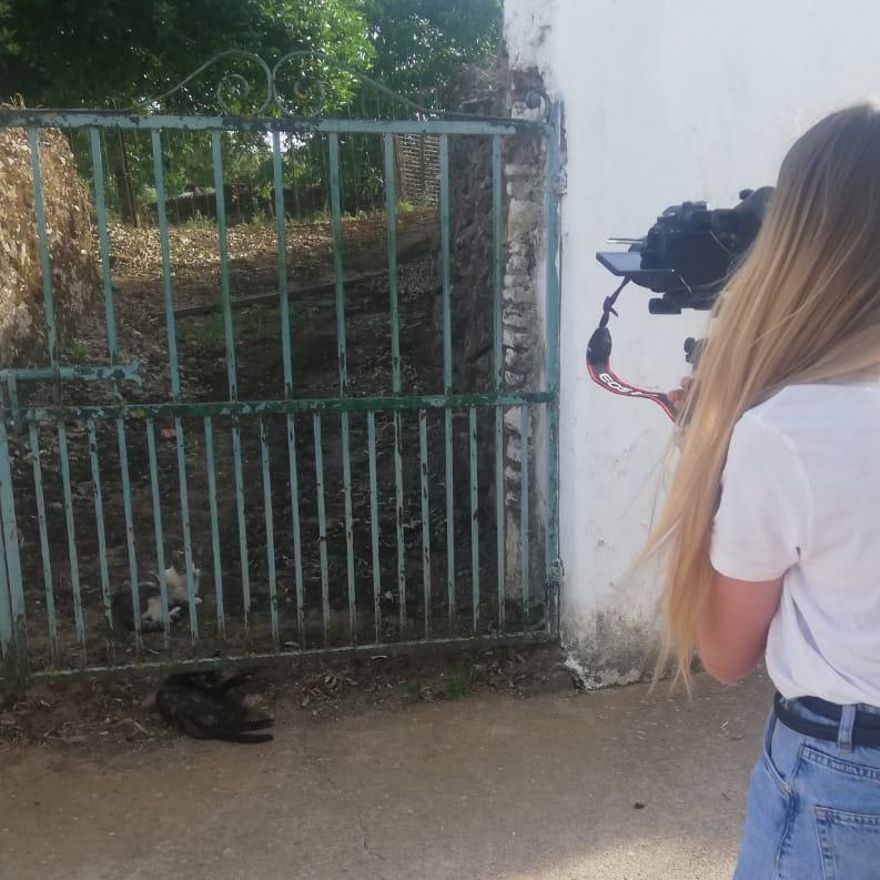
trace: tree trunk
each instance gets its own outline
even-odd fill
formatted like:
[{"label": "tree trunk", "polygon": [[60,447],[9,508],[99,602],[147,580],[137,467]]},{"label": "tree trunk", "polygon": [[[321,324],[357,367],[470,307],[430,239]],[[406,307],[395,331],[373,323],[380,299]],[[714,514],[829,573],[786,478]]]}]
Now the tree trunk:
[{"label": "tree trunk", "polygon": [[121,218],[124,223],[140,228],[140,216],[134,186],[131,178],[130,167],[124,134],[120,129],[113,149],[108,150],[108,157],[117,190]]}]

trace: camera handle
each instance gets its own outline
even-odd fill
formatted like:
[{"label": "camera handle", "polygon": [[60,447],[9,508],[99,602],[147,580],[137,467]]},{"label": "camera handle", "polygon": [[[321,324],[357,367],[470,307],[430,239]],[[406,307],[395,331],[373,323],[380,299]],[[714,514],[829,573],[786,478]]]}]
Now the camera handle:
[{"label": "camera handle", "polygon": [[678,418],[678,412],[668,394],[643,388],[630,384],[618,376],[610,366],[610,360],[613,342],[608,325],[611,315],[618,316],[614,307],[617,299],[630,279],[625,279],[615,291],[604,301],[601,320],[589,340],[586,355],[587,369],[592,380],[607,391],[620,396],[650,400],[660,407],[674,423]]}]

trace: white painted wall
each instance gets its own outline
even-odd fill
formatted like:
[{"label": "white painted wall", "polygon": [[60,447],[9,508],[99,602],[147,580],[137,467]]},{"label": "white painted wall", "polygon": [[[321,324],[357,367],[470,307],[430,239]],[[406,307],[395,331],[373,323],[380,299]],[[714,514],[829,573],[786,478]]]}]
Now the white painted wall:
[{"label": "white painted wall", "polygon": [[[506,0],[506,38],[512,65],[542,69],[548,91],[565,102],[568,189],[563,201],[561,455],[561,549],[564,565],[563,630],[572,654],[603,682],[636,675],[641,656],[649,646],[657,578],[648,573],[637,578],[624,577],[645,536],[657,493],[659,465],[669,443],[670,427],[661,411],[648,403],[617,399],[590,384],[584,364],[585,346],[613,280],[593,259],[608,235],[643,235],[661,209],[687,199],[705,199],[718,206],[732,206],[740,189],[773,183],[780,160],[793,139],[815,119],[842,104],[880,94],[880,53],[877,46],[880,4],[871,0]],[[629,287],[619,302],[621,317],[613,326],[616,370],[632,382],[672,388],[685,369],[681,347],[684,336],[699,334],[706,316],[652,317],[647,314],[647,292]]]}]

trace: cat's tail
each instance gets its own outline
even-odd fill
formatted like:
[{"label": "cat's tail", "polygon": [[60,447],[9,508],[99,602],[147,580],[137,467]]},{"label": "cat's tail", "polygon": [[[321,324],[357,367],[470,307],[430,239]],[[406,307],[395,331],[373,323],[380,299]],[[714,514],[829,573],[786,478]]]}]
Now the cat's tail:
[{"label": "cat's tail", "polygon": [[274,738],[272,733],[248,733],[246,729],[239,730],[223,729],[222,730],[206,731],[210,738],[216,740],[220,741],[244,744],[255,744],[271,742]]}]

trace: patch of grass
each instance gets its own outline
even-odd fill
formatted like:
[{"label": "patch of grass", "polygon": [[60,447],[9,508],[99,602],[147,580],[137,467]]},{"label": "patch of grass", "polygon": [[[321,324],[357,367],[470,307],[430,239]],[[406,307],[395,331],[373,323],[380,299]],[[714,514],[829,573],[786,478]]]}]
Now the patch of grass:
[{"label": "patch of grass", "polygon": [[274,218],[260,212],[256,212],[243,220],[239,227],[249,231],[259,232],[274,231],[276,228],[276,222]]},{"label": "patch of grass", "polygon": [[86,345],[81,342],[75,341],[70,346],[67,352],[67,356],[69,360],[76,364],[85,364],[89,358],[89,351]]},{"label": "patch of grass", "polygon": [[454,672],[449,675],[445,693],[448,700],[455,701],[462,699],[470,693],[470,684],[466,676],[458,672]]},{"label": "patch of grass", "polygon": [[216,228],[216,223],[214,219],[198,212],[179,226],[180,229],[193,231],[194,230],[212,229]]},{"label": "patch of grass", "polygon": [[233,315],[233,321],[235,337],[237,342],[278,335],[279,330],[278,309],[260,306],[254,306],[240,311]]},{"label": "patch of grass", "polygon": [[[233,329],[236,343],[257,339],[276,340],[280,338],[280,329],[278,309],[274,306],[254,306],[233,312]],[[217,310],[203,317],[191,318],[179,322],[177,326],[178,338],[183,344],[199,344],[211,349],[222,350],[225,343],[223,315],[220,309],[222,304],[218,301]],[[302,303],[290,302],[291,325],[307,317],[308,311]]]},{"label": "patch of grass", "polygon": [[224,332],[222,314],[215,312],[204,317],[190,318],[179,322],[176,329],[178,341],[185,345],[201,345],[211,349],[222,349],[224,342]]}]

